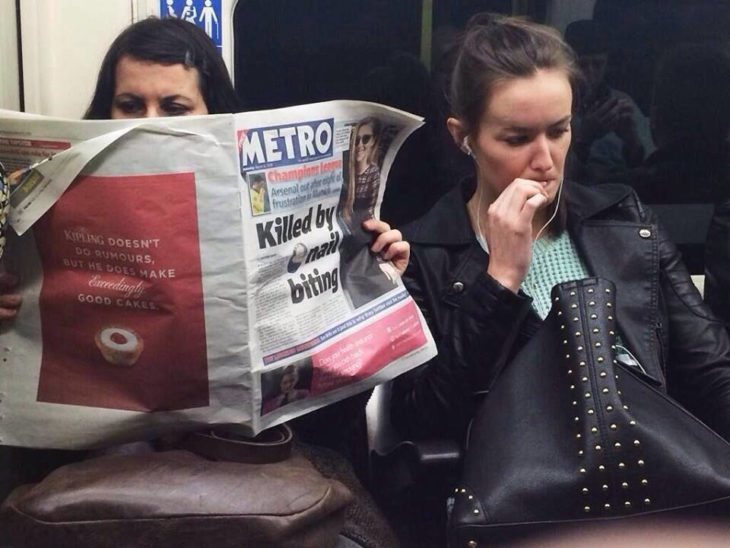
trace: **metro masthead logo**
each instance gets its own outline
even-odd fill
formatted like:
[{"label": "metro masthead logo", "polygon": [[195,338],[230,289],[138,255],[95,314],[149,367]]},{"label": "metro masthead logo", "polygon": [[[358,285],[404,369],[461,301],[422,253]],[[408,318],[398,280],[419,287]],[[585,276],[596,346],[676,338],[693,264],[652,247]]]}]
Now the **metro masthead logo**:
[{"label": "metro masthead logo", "polygon": [[239,133],[239,139],[241,170],[243,171],[308,162],[332,156],[334,119],[330,119],[308,122],[296,125],[276,126],[244,130]]}]

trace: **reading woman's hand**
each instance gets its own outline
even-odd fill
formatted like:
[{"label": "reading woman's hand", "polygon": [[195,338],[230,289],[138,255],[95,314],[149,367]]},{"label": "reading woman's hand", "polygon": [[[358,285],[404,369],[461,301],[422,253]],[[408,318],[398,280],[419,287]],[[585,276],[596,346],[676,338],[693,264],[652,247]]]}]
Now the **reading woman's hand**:
[{"label": "reading woman's hand", "polygon": [[525,277],[532,258],[532,247],[533,219],[537,211],[548,203],[547,193],[541,184],[535,181],[518,178],[508,185],[495,201],[491,203],[486,213],[486,220],[482,213],[482,226],[486,228],[485,236],[489,250],[489,262],[487,273],[501,284],[516,293]]},{"label": "reading woman's hand", "polygon": [[396,270],[398,275],[402,275],[407,267],[410,255],[410,247],[409,243],[403,240],[400,230],[391,229],[389,224],[376,219],[367,219],[362,225],[364,229],[370,232],[375,233],[376,237],[370,249],[375,253],[379,253],[383,259],[391,261]]}]

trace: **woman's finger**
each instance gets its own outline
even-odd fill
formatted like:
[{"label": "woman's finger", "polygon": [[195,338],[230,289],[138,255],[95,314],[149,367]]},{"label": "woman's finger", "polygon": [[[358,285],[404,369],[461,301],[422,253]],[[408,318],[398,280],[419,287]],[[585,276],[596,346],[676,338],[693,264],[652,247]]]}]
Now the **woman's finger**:
[{"label": "woman's finger", "polygon": [[390,245],[382,255],[383,258],[392,262],[399,275],[403,274],[407,268],[410,256],[410,244],[405,241],[399,241]]},{"label": "woman's finger", "polygon": [[18,294],[0,294],[0,321],[10,319],[16,316],[18,309],[22,302],[22,296]]},{"label": "woman's finger", "polygon": [[389,231],[391,228],[389,224],[383,221],[373,218],[363,221],[362,225],[364,229],[371,232],[382,233]]},{"label": "woman's finger", "polygon": [[384,232],[380,233],[372,244],[370,250],[377,254],[390,245],[396,242],[399,242],[403,240],[402,236],[401,231],[394,229]]},{"label": "woman's finger", "polygon": [[22,296],[19,294],[0,294],[0,308],[11,309],[17,308],[21,305],[22,301]]},{"label": "woman's finger", "polygon": [[523,179],[515,179],[500,195],[494,203],[494,214],[507,222],[513,222],[517,220],[522,220],[521,215],[526,202],[533,197],[537,195],[543,195],[547,201],[546,191],[541,184],[531,180]]},{"label": "woman's finger", "polygon": [[14,318],[17,314],[17,309],[13,308],[13,309],[4,308],[0,307],[0,321],[4,320],[8,320]]},{"label": "woman's finger", "polygon": [[537,210],[546,205],[548,201],[546,197],[542,194],[538,194],[529,198],[525,203],[522,211],[520,215],[522,221],[529,223],[530,227],[532,226],[532,221]]}]

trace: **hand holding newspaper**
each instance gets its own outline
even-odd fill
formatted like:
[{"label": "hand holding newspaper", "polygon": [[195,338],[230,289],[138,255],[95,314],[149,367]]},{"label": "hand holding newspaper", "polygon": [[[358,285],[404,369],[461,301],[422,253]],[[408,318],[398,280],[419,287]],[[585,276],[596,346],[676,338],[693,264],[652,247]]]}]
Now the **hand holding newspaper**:
[{"label": "hand holding newspaper", "polygon": [[421,124],[418,118],[384,106],[352,101],[338,101],[262,112],[152,120],[71,121],[0,111],[0,160],[8,170],[27,169],[10,195],[10,222],[18,236],[9,239],[7,256],[20,277],[24,303],[14,321],[0,325],[0,444],[36,447],[71,448],[95,447],[215,424],[235,424],[253,433],[367,389],[423,363],[435,354],[434,344],[418,308],[406,292],[393,266],[369,250],[373,235],[363,230],[363,222],[377,216],[389,167],[405,138]]}]

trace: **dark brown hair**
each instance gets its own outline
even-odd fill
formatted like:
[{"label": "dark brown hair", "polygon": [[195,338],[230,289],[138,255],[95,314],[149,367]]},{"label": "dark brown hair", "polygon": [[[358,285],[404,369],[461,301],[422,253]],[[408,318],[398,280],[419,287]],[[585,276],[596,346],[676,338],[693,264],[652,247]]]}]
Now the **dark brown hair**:
[{"label": "dark brown hair", "polygon": [[540,69],[564,70],[574,91],[581,75],[573,52],[555,29],[520,18],[480,12],[470,19],[461,38],[459,50],[451,79],[450,102],[452,115],[461,121],[467,134],[474,134],[495,84],[507,79],[533,76]]}]

